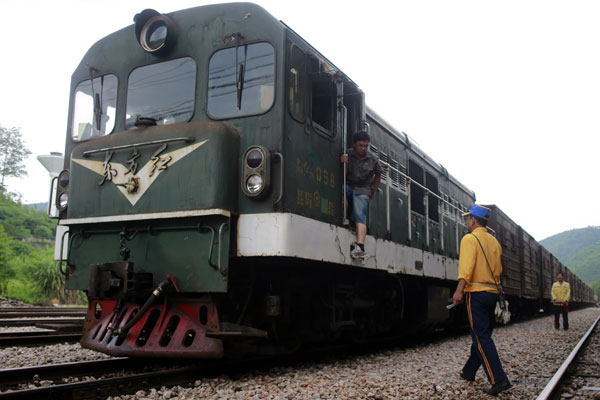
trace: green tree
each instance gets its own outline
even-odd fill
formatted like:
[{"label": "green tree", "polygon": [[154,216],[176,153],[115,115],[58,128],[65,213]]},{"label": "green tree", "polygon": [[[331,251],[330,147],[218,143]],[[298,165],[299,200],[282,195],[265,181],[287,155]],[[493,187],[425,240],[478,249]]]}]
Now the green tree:
[{"label": "green tree", "polygon": [[5,128],[0,125],[0,174],[1,178],[0,183],[0,188],[4,191],[5,188],[4,183],[5,177],[19,177],[26,176],[27,172],[23,162],[32,152],[26,148],[19,128]]},{"label": "green tree", "polygon": [[5,291],[8,280],[14,277],[15,275],[14,267],[12,261],[14,254],[11,244],[13,240],[4,230],[3,225],[0,225],[0,293]]},{"label": "green tree", "polygon": [[591,287],[595,295],[600,299],[600,280],[591,285]]}]

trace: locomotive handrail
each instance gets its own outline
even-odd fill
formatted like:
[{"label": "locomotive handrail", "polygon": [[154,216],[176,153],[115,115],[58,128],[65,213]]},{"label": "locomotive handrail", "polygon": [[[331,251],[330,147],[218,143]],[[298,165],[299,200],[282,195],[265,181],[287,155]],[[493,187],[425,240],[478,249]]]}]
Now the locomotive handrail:
[{"label": "locomotive handrail", "polygon": [[[412,242],[411,214],[412,212],[410,200],[411,194],[411,187],[413,184],[425,191],[425,207],[426,229],[426,243],[429,244],[430,237],[429,222],[429,196],[433,196],[443,203],[447,204],[454,213],[455,217],[457,212],[462,212],[462,210],[449,202],[426,187],[410,178],[409,176],[393,166],[389,163],[380,159],[380,163],[386,168],[388,172],[386,178],[386,227],[388,234],[391,230],[390,209],[390,198],[389,193],[391,177],[390,169],[406,179],[407,184],[408,210],[407,214],[408,226],[408,240]],[[444,212],[440,212],[440,244],[442,251],[445,249],[443,237],[444,231],[443,224]],[[458,253],[458,223],[455,226],[455,231],[457,246],[456,250]]]},{"label": "locomotive handrail", "polygon": [[[426,187],[415,181],[406,174],[400,171],[399,169],[395,168],[388,163],[380,159],[379,162],[387,167],[392,170],[396,172],[407,180],[407,184],[409,183],[414,184],[421,188],[441,201],[447,204],[456,211],[462,211],[461,209],[455,206],[449,202]],[[387,180],[389,178],[386,178],[386,182]]]},{"label": "locomotive handrail", "polygon": [[227,272],[222,270],[221,259],[221,254],[222,234],[223,229],[227,224],[227,222],[222,222],[219,228],[218,238],[219,242],[218,247],[218,256],[217,260],[218,266],[218,271],[224,276],[225,276]]},{"label": "locomotive handrail", "polygon": [[283,155],[279,152],[274,152],[273,155],[278,156],[280,160],[281,164],[280,183],[280,191],[278,196],[275,200],[273,204],[275,205],[279,203],[280,203],[281,200],[283,195],[284,177],[284,159]]},{"label": "locomotive handrail", "polygon": [[50,190],[48,206],[47,212],[48,216],[52,217],[51,212],[51,208],[53,203],[52,199],[54,192],[54,183],[58,178],[58,176],[56,176],[51,179],[51,181]]},{"label": "locomotive handrail", "polygon": [[207,229],[210,230],[211,234],[211,241],[209,247],[208,261],[210,266],[217,270],[218,270],[218,265],[213,264],[212,259],[212,254],[214,245],[215,231],[213,227],[209,225],[203,225],[198,227],[199,230],[203,229]]},{"label": "locomotive handrail", "polygon": [[[343,216],[342,224],[345,226],[349,226],[349,221],[347,215],[347,168],[347,164],[343,163]],[[347,154],[347,129],[346,125],[347,109],[346,107],[342,105],[343,118],[342,119],[343,123],[342,132],[342,154]]]},{"label": "locomotive handrail", "polygon": [[83,154],[84,158],[92,154],[110,151],[126,149],[130,148],[146,146],[166,143],[180,141],[192,142],[195,141],[195,137],[180,137],[176,138],[164,139],[147,142],[131,144],[109,147],[98,149],[85,151]]},{"label": "locomotive handrail", "polygon": [[[65,276],[69,275],[68,274],[65,270],[64,272],[62,268],[63,262],[63,248],[65,235],[69,233],[69,232],[68,228],[62,235],[61,238],[60,255],[59,272]],[[68,254],[67,256],[67,265],[68,263]]]}]

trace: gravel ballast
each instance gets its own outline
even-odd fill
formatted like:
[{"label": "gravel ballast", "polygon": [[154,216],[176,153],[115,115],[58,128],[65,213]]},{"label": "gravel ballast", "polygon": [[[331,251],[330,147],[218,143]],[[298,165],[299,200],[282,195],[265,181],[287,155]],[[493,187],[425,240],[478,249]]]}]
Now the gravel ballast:
[{"label": "gravel ballast", "polygon": [[[468,355],[471,340],[469,334],[415,347],[394,349],[374,354],[350,357],[342,360],[306,364],[302,366],[275,368],[267,372],[255,372],[231,379],[225,376],[215,379],[202,379],[192,383],[191,387],[173,387],[140,391],[133,395],[108,397],[112,400],[149,399],[317,399],[455,399],[459,398],[490,399],[481,390],[489,386],[482,370],[478,372],[475,382],[464,382],[458,375]],[[544,387],[594,320],[600,315],[600,309],[589,308],[569,313],[570,331],[554,330],[552,316],[544,317],[522,323],[505,326],[496,330],[493,336],[505,370],[514,386],[499,396],[506,399],[519,399],[534,398]],[[3,368],[8,368],[109,358],[109,356],[81,348],[79,344],[60,344],[35,348],[15,347],[0,349],[0,357],[3,361]]]}]

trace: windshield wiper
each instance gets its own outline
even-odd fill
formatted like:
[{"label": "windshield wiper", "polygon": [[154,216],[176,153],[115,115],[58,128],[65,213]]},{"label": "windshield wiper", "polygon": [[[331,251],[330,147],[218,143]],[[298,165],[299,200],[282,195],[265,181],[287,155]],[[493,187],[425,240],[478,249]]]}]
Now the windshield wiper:
[{"label": "windshield wiper", "polygon": [[104,75],[100,77],[100,89],[99,93],[95,93],[94,84],[95,75],[99,70],[88,64],[90,72],[91,80],[91,85],[93,101],[93,112],[96,131],[100,132],[101,128],[102,114],[102,100],[101,96],[103,92]]},{"label": "windshield wiper", "polygon": [[239,111],[241,108],[242,95],[243,91],[244,83],[244,75],[245,65],[241,63],[239,73],[237,79],[237,107]]},{"label": "windshield wiper", "polygon": [[244,44],[244,59],[242,63],[238,62],[238,50],[240,43],[243,39],[239,32],[235,35],[236,37],[236,45],[235,49],[236,65],[236,73],[239,64],[239,71],[236,75],[237,101],[237,106],[238,110],[241,110],[241,106],[244,83],[245,71],[245,67],[247,60],[247,46],[248,45]]},{"label": "windshield wiper", "polygon": [[147,117],[139,115],[137,115],[136,118],[134,125],[137,127],[157,126],[158,119],[151,117]]}]

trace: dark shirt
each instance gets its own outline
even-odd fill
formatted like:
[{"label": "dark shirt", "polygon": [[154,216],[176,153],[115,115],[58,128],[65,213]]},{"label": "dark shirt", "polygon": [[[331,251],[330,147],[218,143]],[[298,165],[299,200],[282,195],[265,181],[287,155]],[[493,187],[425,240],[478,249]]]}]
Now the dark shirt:
[{"label": "dark shirt", "polygon": [[376,176],[382,173],[382,167],[378,160],[368,152],[360,161],[355,155],[353,150],[349,151],[348,172],[348,184],[354,187],[355,194],[365,194],[370,195],[373,185]]}]

